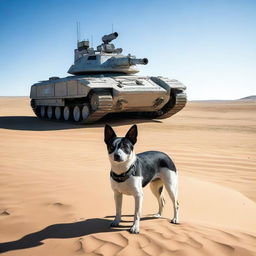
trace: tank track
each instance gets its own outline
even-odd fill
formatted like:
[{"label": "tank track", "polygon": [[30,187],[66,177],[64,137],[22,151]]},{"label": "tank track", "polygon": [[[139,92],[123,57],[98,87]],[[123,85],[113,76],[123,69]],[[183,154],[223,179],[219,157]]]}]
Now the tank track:
[{"label": "tank track", "polygon": [[107,114],[107,113],[111,111],[113,105],[112,101],[113,101],[111,93],[107,93],[94,93],[94,96],[96,96],[98,101],[97,104],[97,109],[91,113],[89,117],[85,120],[80,121],[80,123],[93,123],[97,121]]},{"label": "tank track", "polygon": [[185,93],[181,91],[174,90],[173,94],[172,92],[171,94],[171,98],[169,102],[162,108],[158,114],[157,118],[162,119],[170,117],[178,112],[184,108],[186,104],[187,100],[186,93]]},{"label": "tank track", "polygon": [[[186,93],[182,92],[184,91],[176,88],[175,89],[171,89],[171,93],[170,100],[165,104],[163,108],[157,111],[149,112],[145,112],[127,113],[128,115],[132,114],[132,116],[142,118],[164,119],[170,117],[178,112],[184,108],[186,104],[187,100]],[[113,99],[111,93],[107,92],[94,92],[93,95],[97,100],[95,110],[92,110],[91,106],[91,112],[89,116],[86,120],[82,120],[75,123],[85,124],[94,123],[102,118],[112,110],[113,104]],[[36,116],[40,118],[40,113],[38,108],[36,106],[33,99],[31,101],[31,107]],[[84,105],[79,105],[80,109]]]},{"label": "tank track", "polygon": [[[96,99],[96,105],[95,110],[91,110],[93,109],[90,107],[91,111],[90,114],[86,120],[82,120],[75,123],[93,123],[97,121],[111,111],[113,105],[113,101],[111,93],[105,92],[98,92],[100,93],[95,92],[94,94],[93,92],[94,99]],[[38,107],[35,104],[34,100],[32,99],[30,103],[33,111],[37,117],[41,117],[40,114]],[[83,107],[82,103],[81,105],[77,105],[81,108]]]},{"label": "tank track", "polygon": [[38,109],[35,105],[35,103],[33,99],[31,99],[30,104],[33,111],[37,117],[41,117],[40,116]]},{"label": "tank track", "polygon": [[164,119],[172,116],[184,108],[186,104],[187,100],[186,92],[185,94],[182,90],[176,89],[172,89],[170,99],[164,106],[163,108],[157,111],[149,112],[145,112],[133,113],[138,117],[144,118],[159,119]]}]

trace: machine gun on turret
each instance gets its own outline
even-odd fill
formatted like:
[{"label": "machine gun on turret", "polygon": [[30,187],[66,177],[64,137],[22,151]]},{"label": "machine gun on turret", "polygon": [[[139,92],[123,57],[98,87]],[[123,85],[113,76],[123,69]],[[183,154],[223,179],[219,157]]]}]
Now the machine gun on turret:
[{"label": "machine gun on turret", "polygon": [[102,38],[103,43],[106,44],[110,43],[110,42],[118,37],[118,33],[116,32],[106,35],[105,34]]},{"label": "machine gun on turret", "polygon": [[101,52],[110,53],[115,53],[120,54],[122,52],[122,48],[115,48],[114,44],[111,44],[109,43],[118,37],[118,33],[116,32],[106,35],[105,34],[102,38],[103,43],[101,45],[97,46],[97,51]]}]

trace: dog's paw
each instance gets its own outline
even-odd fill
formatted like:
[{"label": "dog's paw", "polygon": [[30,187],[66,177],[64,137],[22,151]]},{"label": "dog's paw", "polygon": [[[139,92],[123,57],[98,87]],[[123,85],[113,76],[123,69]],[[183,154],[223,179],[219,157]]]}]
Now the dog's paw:
[{"label": "dog's paw", "polygon": [[163,216],[161,214],[158,213],[151,215],[155,218],[161,218]]},{"label": "dog's paw", "polygon": [[120,220],[116,219],[111,223],[110,227],[111,225],[111,227],[115,227],[119,226]]},{"label": "dog's paw", "polygon": [[138,234],[139,232],[139,227],[137,225],[133,225],[130,229],[129,232],[133,234]]},{"label": "dog's paw", "polygon": [[179,223],[178,219],[174,218],[171,220],[172,225],[173,224],[179,224]]}]

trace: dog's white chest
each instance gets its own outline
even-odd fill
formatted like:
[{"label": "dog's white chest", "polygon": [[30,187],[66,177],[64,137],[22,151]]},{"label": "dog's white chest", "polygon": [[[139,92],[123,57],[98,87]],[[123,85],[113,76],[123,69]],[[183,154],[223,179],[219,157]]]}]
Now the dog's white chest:
[{"label": "dog's white chest", "polygon": [[142,192],[142,177],[134,176],[130,176],[126,181],[122,182],[117,182],[110,178],[111,180],[111,185],[112,189],[117,191],[120,193],[128,195],[135,195]]}]

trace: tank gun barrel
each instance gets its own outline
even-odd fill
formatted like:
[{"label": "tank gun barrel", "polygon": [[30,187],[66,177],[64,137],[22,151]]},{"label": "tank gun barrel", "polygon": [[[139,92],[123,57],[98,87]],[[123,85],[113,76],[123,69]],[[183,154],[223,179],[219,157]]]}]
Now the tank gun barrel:
[{"label": "tank gun barrel", "polygon": [[139,64],[144,65],[148,64],[148,59],[146,58],[133,58],[135,59],[130,58],[130,65],[134,65]]},{"label": "tank gun barrel", "polygon": [[118,37],[118,33],[116,32],[106,35],[105,34],[102,38],[103,43],[107,44]]},{"label": "tank gun barrel", "polygon": [[139,64],[144,65],[146,65],[148,63],[148,59],[146,58],[139,59],[139,58],[124,57],[122,58],[115,58],[111,59],[111,64],[114,66],[130,66]]}]

